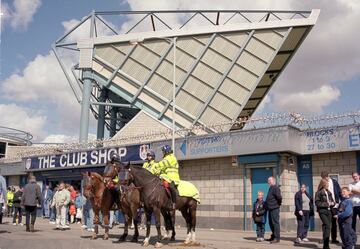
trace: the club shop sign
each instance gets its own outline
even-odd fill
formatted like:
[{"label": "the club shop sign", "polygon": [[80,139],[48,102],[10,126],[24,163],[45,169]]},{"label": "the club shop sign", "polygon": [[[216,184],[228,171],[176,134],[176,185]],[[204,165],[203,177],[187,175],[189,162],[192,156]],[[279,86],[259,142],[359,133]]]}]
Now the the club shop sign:
[{"label": "the club shop sign", "polygon": [[87,151],[83,151],[73,152],[61,154],[40,156],[27,158],[25,160],[25,166],[26,170],[52,169],[59,168],[77,167],[90,166],[103,165],[110,160],[113,153],[117,153],[121,159],[121,161],[141,161],[146,159],[146,153],[150,146],[149,144],[144,144],[142,145],[136,145],[113,148],[103,148],[95,149]]}]

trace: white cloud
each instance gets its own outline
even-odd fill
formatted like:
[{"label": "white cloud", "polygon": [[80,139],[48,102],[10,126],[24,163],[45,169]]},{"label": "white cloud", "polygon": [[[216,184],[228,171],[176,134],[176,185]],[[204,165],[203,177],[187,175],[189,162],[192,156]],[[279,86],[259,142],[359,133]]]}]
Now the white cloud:
[{"label": "white cloud", "polygon": [[1,118],[0,125],[12,128],[19,129],[24,131],[29,132],[34,136],[34,139],[41,139],[45,135],[44,128],[45,124],[47,120],[46,116],[33,110],[19,106],[15,104],[0,104],[0,116]]},{"label": "white cloud", "polygon": [[312,113],[316,114],[317,113],[321,113],[324,107],[328,105],[334,101],[338,100],[341,94],[339,89],[329,86],[321,86],[321,87],[312,91],[308,92],[288,93],[290,94],[275,95],[279,99],[274,99],[275,105],[279,110],[289,112]]},{"label": "white cloud", "polygon": [[5,3],[2,4],[3,20],[6,24],[10,24],[10,25],[13,30],[17,30],[19,29],[21,30],[26,29],[29,24],[33,19],[33,17],[37,11],[41,4],[41,0],[14,0],[12,6],[8,6],[10,5]]},{"label": "white cloud", "polygon": [[41,142],[46,143],[71,143],[76,142],[78,141],[77,137],[64,135],[62,134],[53,134],[48,136]]}]

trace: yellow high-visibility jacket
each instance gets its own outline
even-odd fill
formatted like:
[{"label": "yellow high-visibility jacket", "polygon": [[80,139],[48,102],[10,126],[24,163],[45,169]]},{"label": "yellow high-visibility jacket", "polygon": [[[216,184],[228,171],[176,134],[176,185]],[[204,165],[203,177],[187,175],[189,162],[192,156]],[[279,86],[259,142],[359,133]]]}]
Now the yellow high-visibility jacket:
[{"label": "yellow high-visibility jacket", "polygon": [[146,161],[143,165],[143,169],[144,168],[150,172],[155,175],[159,175],[160,172],[157,169],[155,160],[152,160],[149,162]]},{"label": "yellow high-visibility jacket", "polygon": [[179,165],[177,160],[173,153],[167,155],[159,162],[156,165],[157,170],[159,170],[160,174],[160,178],[161,178],[170,183],[174,181],[177,186],[180,180],[179,171]]},{"label": "yellow high-visibility jacket", "polygon": [[13,192],[9,191],[7,193],[7,204],[10,208],[11,207],[13,206],[14,194]]}]

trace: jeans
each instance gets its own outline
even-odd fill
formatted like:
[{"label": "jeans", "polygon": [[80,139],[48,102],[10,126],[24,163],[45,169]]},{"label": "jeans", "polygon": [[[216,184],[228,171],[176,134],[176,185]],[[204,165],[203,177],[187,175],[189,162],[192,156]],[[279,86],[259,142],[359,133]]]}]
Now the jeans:
[{"label": "jeans", "polygon": [[67,212],[65,211],[68,209],[64,206],[58,206],[60,207],[56,207],[56,225],[62,227],[64,227],[66,224],[66,220]]},{"label": "jeans", "polygon": [[4,203],[0,203],[0,225],[2,223],[3,213],[3,209]]},{"label": "jeans", "polygon": [[114,211],[109,211],[109,227],[112,228],[114,221]]},{"label": "jeans", "polygon": [[353,208],[352,224],[352,228],[356,233],[356,227],[357,217],[360,217],[360,206],[356,206],[354,207]]},{"label": "jeans", "polygon": [[279,208],[275,208],[277,209],[269,210],[268,218],[269,216],[269,222],[270,228],[272,232],[271,239],[278,240],[280,240],[280,227],[279,218],[280,220],[279,214],[280,210]]},{"label": "jeans", "polygon": [[22,208],[20,207],[14,207],[13,223],[16,223],[16,218],[18,213],[18,223],[19,225],[22,221]]},{"label": "jeans", "polygon": [[46,200],[44,201],[43,202],[43,213],[44,217],[49,218],[50,216],[50,206],[48,201]]},{"label": "jeans", "polygon": [[91,209],[84,209],[85,225],[86,223],[87,229],[89,229],[93,228],[93,217],[94,219],[93,210]]},{"label": "jeans", "polygon": [[50,207],[50,221],[55,221],[56,217],[56,207]]},{"label": "jeans", "polygon": [[257,238],[264,238],[265,232],[265,224],[261,222],[255,222],[256,226],[256,230]]},{"label": "jeans", "polygon": [[26,218],[26,224],[27,230],[30,226],[31,225],[29,224],[34,225],[36,220],[37,206],[25,206]]},{"label": "jeans", "polygon": [[297,238],[303,239],[307,237],[307,233],[309,228],[309,223],[310,211],[303,211],[303,215],[302,216],[298,215],[297,218],[297,224],[298,222],[297,231]]},{"label": "jeans", "polygon": [[322,222],[323,241],[323,249],[329,249],[329,244],[331,227],[332,219],[332,214],[330,210],[325,209],[321,209],[317,211],[319,211],[319,215]]},{"label": "jeans", "polygon": [[355,246],[357,238],[357,236],[355,232],[352,228],[352,220],[350,219],[347,221],[343,221],[339,222],[339,226],[340,234],[343,246],[342,248],[347,249],[351,249]]},{"label": "jeans", "polygon": [[[337,238],[337,219],[332,216],[334,215],[331,215],[331,237],[332,241],[335,241]],[[332,214],[336,214],[337,212],[337,208],[333,208],[331,211]]]}]

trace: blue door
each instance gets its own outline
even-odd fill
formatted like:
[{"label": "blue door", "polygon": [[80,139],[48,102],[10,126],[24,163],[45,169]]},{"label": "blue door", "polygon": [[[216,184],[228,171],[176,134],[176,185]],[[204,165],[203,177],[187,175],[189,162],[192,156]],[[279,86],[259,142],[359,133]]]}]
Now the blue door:
[{"label": "blue door", "polygon": [[[311,156],[307,155],[305,156],[298,156],[298,175],[299,191],[302,184],[306,184],[307,187],[306,190],[309,194],[311,196],[314,198],[313,187],[312,163],[312,161]],[[314,232],[315,224],[314,217],[310,217],[310,230]]]},{"label": "blue door", "polygon": [[[254,168],[251,170],[252,194],[252,205],[256,200],[258,191],[262,191],[264,194],[264,199],[265,201],[267,195],[268,189],[269,187],[267,183],[268,177],[272,176],[273,174],[273,168],[269,167],[267,168]],[[270,231],[269,222],[267,221],[265,227],[266,231]],[[255,231],[256,227],[255,224],[254,224],[253,228]]]}]

